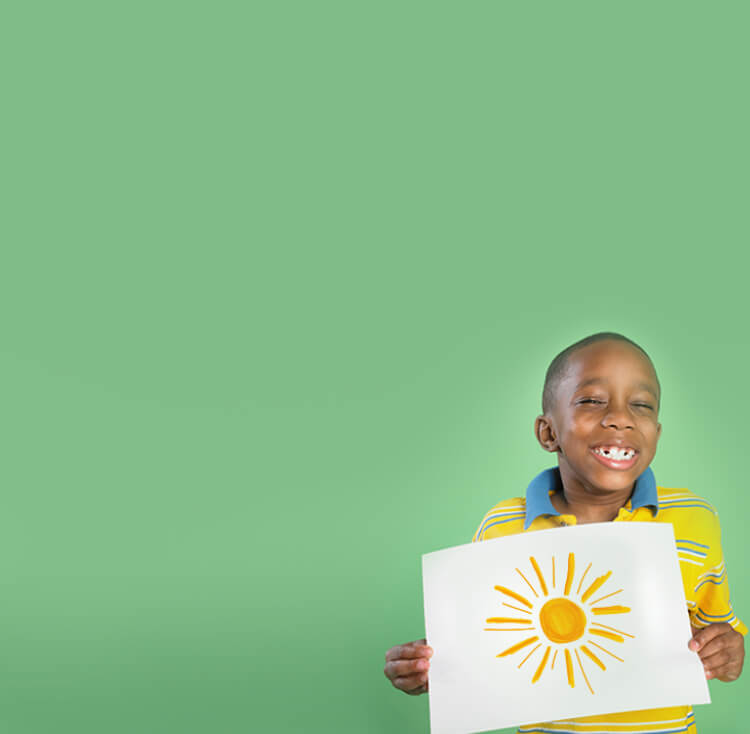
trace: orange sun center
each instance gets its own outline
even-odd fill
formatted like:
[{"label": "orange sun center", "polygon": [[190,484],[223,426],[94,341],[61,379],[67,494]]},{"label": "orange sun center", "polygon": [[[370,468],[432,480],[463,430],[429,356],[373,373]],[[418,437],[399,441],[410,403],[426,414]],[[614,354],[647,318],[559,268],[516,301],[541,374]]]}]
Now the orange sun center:
[{"label": "orange sun center", "polygon": [[557,643],[568,643],[576,641],[584,635],[586,624],[586,617],[582,609],[576,604],[565,598],[554,598],[545,603],[540,611],[539,619],[543,632],[550,641]]}]

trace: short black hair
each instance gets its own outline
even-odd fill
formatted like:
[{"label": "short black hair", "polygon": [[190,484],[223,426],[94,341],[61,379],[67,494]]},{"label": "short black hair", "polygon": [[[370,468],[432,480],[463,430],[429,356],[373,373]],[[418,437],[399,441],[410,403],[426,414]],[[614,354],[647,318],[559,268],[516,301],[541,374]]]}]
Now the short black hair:
[{"label": "short black hair", "polygon": [[[542,397],[542,410],[546,415],[551,408],[554,401],[554,395],[571,355],[579,349],[596,342],[607,340],[617,340],[626,342],[640,350],[647,359],[656,373],[654,365],[646,351],[635,342],[621,334],[613,332],[600,332],[584,338],[572,344],[558,354],[551,362],[546,373]],[[659,398],[657,402],[660,403],[661,389],[657,375],[656,379],[659,390]]]}]

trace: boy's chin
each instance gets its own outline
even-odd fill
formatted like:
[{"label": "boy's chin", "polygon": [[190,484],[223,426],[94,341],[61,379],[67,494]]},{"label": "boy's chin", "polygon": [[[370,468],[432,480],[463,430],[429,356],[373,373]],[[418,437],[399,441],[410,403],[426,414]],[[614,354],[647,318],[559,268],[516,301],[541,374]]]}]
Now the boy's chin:
[{"label": "boy's chin", "polygon": [[610,492],[620,492],[632,489],[637,479],[641,472],[634,468],[627,471],[605,470],[597,473],[589,478],[589,483],[601,491]]},{"label": "boy's chin", "polygon": [[[583,484],[599,492],[622,492],[632,490],[636,481],[642,472],[641,462],[637,462],[634,466],[626,470],[611,469],[597,464],[593,466],[581,466],[578,471],[568,464],[565,468]],[[561,470],[563,463],[567,463],[566,458],[560,457]]]},{"label": "boy's chin", "polygon": [[601,491],[614,493],[628,491],[632,490],[635,482],[634,478],[631,482],[623,482],[621,481],[617,483],[596,484],[595,487]]}]

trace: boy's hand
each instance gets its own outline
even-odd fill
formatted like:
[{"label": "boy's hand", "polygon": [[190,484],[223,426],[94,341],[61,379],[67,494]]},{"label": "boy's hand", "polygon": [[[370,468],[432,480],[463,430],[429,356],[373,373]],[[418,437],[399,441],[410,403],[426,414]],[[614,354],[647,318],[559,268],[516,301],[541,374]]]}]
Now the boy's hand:
[{"label": "boy's hand", "polygon": [[395,687],[411,695],[417,695],[428,691],[428,679],[429,659],[433,654],[433,649],[426,644],[426,639],[419,640],[395,646],[388,650],[385,656],[386,664],[384,670],[385,675]]},{"label": "boy's hand", "polygon": [[705,669],[706,679],[716,678],[722,681],[728,682],[736,680],[742,671],[745,653],[743,635],[735,630],[727,623],[716,623],[701,629],[693,628],[693,638],[688,645],[691,650],[698,652]]}]

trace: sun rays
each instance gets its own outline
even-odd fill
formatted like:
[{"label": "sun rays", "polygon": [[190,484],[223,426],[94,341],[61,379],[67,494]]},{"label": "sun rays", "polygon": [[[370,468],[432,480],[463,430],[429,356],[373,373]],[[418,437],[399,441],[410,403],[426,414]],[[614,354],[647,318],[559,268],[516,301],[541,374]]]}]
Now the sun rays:
[{"label": "sun rays", "polygon": [[[590,601],[610,581],[611,570],[584,583],[592,564],[585,568],[574,591],[576,571],[575,554],[569,552],[563,588],[557,591],[556,582],[555,557],[551,558],[551,585],[550,589],[541,567],[534,557],[529,558],[533,574],[527,571],[530,579],[519,568],[515,569],[525,586],[522,594],[508,587],[497,585],[493,587],[514,604],[503,600],[502,605],[514,611],[501,616],[487,618],[485,623],[499,626],[484,629],[493,632],[531,633],[501,652],[495,657],[502,658],[520,653],[524,655],[517,669],[533,658],[531,683],[537,683],[547,669],[553,671],[559,651],[564,662],[564,675],[570,687],[575,687],[577,670],[592,694],[594,693],[583,663],[595,666],[603,671],[607,670],[602,653],[620,662],[624,660],[599,643],[625,643],[627,638],[634,639],[634,635],[598,621],[598,617],[627,614],[631,611],[629,607],[610,602],[602,607],[598,603],[622,593],[623,589],[605,593]],[[533,599],[527,598],[526,586],[532,592]]]}]

